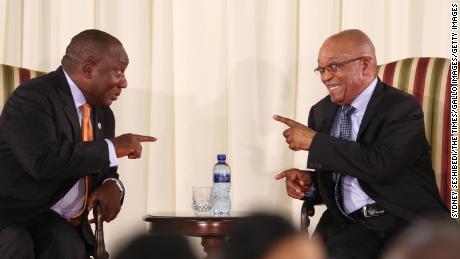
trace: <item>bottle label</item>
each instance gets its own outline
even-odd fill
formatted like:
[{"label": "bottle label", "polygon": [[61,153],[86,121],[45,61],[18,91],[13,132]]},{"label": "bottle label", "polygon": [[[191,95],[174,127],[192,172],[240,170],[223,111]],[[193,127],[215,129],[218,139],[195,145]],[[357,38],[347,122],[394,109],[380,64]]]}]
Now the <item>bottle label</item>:
[{"label": "bottle label", "polygon": [[217,183],[228,182],[228,184],[231,180],[231,175],[229,174],[225,175],[221,174],[214,174],[214,182]]}]

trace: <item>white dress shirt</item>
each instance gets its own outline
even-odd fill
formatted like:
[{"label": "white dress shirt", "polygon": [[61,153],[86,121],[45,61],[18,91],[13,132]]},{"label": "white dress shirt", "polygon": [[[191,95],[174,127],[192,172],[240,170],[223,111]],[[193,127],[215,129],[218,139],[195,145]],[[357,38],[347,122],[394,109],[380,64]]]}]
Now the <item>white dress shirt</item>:
[{"label": "white dress shirt", "polygon": [[[78,214],[83,208],[85,201],[85,180],[83,176],[75,184],[58,202],[51,207],[51,209],[60,215],[65,218],[70,218]],[[79,121],[81,127],[82,119],[82,113],[81,106],[86,103],[86,99],[81,91],[71,79],[65,71],[64,72],[65,76],[70,88],[73,98],[78,115]],[[110,163],[110,167],[118,166],[118,161],[113,144],[109,139],[105,139],[108,145]]]},{"label": "white dress shirt", "polygon": [[[343,199],[345,212],[348,214],[355,211],[368,204],[375,203],[362,189],[355,177],[350,176],[343,172]],[[351,140],[356,141],[361,122],[373,92],[377,84],[377,78],[375,78],[367,88],[358,95],[350,105],[356,109],[351,115],[352,128],[351,133]],[[331,135],[338,138],[340,134],[340,113],[341,109],[339,109],[334,121],[331,131]]]}]

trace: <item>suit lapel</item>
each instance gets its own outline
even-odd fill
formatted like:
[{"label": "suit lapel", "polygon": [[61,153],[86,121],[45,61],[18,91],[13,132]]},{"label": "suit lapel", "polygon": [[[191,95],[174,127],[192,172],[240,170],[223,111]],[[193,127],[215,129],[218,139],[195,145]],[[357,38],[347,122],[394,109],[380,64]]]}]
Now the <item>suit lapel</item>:
[{"label": "suit lapel", "polygon": [[330,134],[331,129],[337,113],[337,111],[340,106],[336,104],[331,102],[329,98],[329,101],[327,105],[325,105],[324,110],[322,113],[323,121],[322,119],[319,126],[315,129],[319,132],[326,134]]},{"label": "suit lapel", "polygon": [[[328,101],[321,111],[319,111],[321,114],[323,119],[320,121],[320,125],[317,125],[315,128],[318,132],[329,135],[339,108],[340,106],[336,104],[331,102],[329,97]],[[327,204],[334,204],[333,201],[332,191],[334,186],[334,182],[332,180],[331,173],[321,172],[318,175],[318,184],[322,190],[324,190],[321,194],[324,202]],[[334,206],[329,206],[330,209]]]},{"label": "suit lapel", "polygon": [[374,115],[377,111],[378,106],[380,103],[383,96],[384,88],[384,86],[379,79],[375,89],[368,104],[359,129],[356,141],[359,142],[361,137],[363,133],[366,129]]},{"label": "suit lapel", "polygon": [[71,124],[73,129],[74,141],[81,141],[82,137],[81,129],[75,104],[71,93],[70,88],[66,79],[63,71],[60,66],[56,71],[55,83],[57,87],[58,94],[63,104],[63,109],[65,113],[67,118]]},{"label": "suit lapel", "polygon": [[102,113],[102,109],[95,107],[94,108],[94,114],[93,127],[94,132],[95,140],[102,139],[104,139],[103,130],[103,125],[99,118],[101,118],[103,117],[101,113]]}]

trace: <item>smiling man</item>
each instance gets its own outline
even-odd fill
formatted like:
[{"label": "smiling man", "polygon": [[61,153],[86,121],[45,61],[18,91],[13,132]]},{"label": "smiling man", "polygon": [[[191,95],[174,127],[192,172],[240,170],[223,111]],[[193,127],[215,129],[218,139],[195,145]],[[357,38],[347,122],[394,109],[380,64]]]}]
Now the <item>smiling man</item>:
[{"label": "smiling man", "polygon": [[124,189],[117,175],[118,157],[140,158],[142,151],[141,142],[154,142],[155,137],[127,134],[115,137],[115,122],[113,112],[109,107],[128,85],[124,74],[129,62],[128,57],[120,41],[108,33],[97,30],[86,30],[73,37],[61,62],[62,66],[47,75],[27,81],[18,87],[12,94],[5,105],[0,118],[0,259],[56,258],[77,259],[87,258],[91,251],[93,235],[88,222],[88,211],[92,208],[94,201],[99,200],[102,206],[102,218],[108,222],[112,220],[118,215],[124,195]]},{"label": "smiling man", "polygon": [[317,199],[326,205],[327,209],[322,216],[315,231],[325,243],[330,259],[373,259],[378,258],[386,244],[405,227],[419,217],[448,217],[448,211],[441,201],[437,188],[430,158],[430,148],[425,137],[423,112],[416,98],[381,82],[377,75],[377,64],[374,47],[367,35],[358,30],[345,30],[326,39],[318,53],[318,66],[315,70],[330,93],[310,109],[308,126],[275,114],[274,119],[289,126],[283,134],[290,149],[309,151],[308,165],[314,172],[296,169],[290,169],[276,175],[276,179],[286,178],[286,189],[289,196],[298,199],[310,198]]}]

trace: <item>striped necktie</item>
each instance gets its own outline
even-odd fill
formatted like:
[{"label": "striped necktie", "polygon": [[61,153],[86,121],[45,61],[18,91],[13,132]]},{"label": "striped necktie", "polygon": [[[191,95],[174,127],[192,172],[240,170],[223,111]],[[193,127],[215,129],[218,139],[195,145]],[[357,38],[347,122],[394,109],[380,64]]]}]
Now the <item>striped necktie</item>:
[{"label": "striped necktie", "polygon": [[[351,140],[351,132],[352,126],[351,117],[352,113],[356,110],[352,105],[348,105],[346,106],[342,106],[340,117],[340,130],[339,139],[348,141]],[[337,173],[335,185],[335,200],[338,208],[343,215],[351,219],[345,212],[343,206],[343,179],[341,174]]]}]

